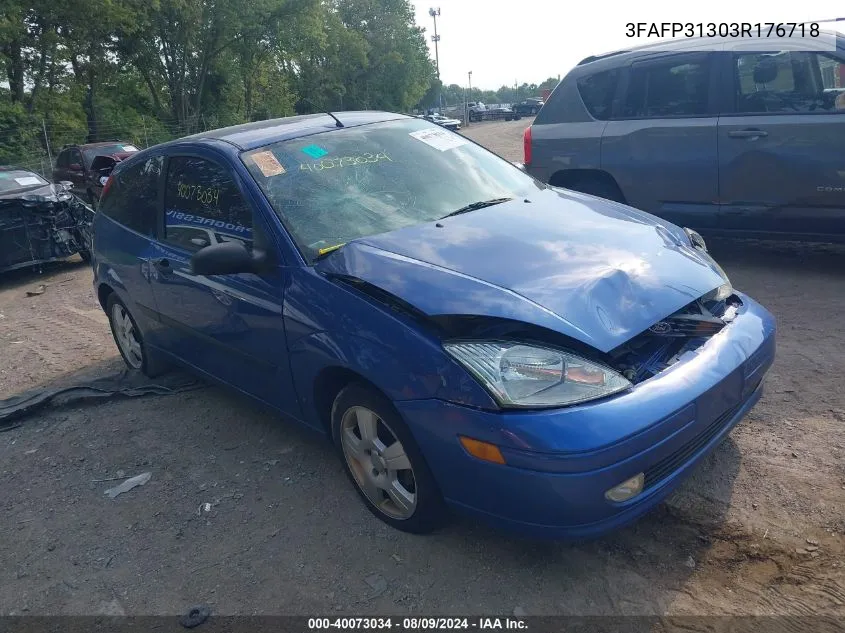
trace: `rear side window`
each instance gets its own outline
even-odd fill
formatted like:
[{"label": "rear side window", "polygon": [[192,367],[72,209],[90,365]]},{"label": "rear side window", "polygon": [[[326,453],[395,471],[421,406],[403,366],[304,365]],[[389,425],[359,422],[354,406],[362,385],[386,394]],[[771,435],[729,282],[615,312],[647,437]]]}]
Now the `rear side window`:
[{"label": "rear side window", "polygon": [[586,108],[592,117],[599,120],[607,120],[611,117],[613,99],[617,84],[618,70],[607,70],[579,79],[577,83],[579,92]]},{"label": "rear side window", "polygon": [[823,53],[803,51],[783,51],[772,53],[751,53],[735,55],[736,111],[740,113],[783,113],[792,114],[806,112],[845,112],[845,62]]},{"label": "rear side window", "polygon": [[165,196],[165,241],[189,250],[197,250],[213,243],[229,240],[239,240],[249,247],[252,241],[253,225],[252,212],[229,173],[219,165],[205,159],[191,157],[178,156],[170,158]]},{"label": "rear side window", "polygon": [[155,235],[159,186],[162,171],[163,157],[157,156],[135,164],[123,170],[116,176],[100,206],[100,212],[132,230],[150,237]]},{"label": "rear side window", "polygon": [[707,115],[708,111],[708,101],[710,69],[709,57],[701,60],[635,64],[631,67],[628,87],[623,108],[623,118],[654,118]]}]

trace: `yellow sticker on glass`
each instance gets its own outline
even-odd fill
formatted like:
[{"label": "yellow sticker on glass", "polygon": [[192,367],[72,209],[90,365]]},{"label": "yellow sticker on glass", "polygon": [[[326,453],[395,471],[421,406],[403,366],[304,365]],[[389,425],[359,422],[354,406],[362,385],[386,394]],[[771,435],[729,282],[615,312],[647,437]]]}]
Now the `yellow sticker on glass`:
[{"label": "yellow sticker on glass", "polygon": [[263,151],[252,155],[252,159],[265,177],[269,177],[283,174],[287,172],[271,151]]}]

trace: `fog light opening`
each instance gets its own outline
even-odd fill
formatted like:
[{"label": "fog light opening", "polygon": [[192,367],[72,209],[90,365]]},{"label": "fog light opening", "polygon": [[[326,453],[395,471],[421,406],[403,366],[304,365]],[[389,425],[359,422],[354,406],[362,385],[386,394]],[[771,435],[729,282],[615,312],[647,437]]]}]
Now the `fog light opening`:
[{"label": "fog light opening", "polygon": [[498,447],[492,444],[462,436],[458,436],[462,445],[469,454],[481,460],[499,464],[506,464],[505,460]]},{"label": "fog light opening", "polygon": [[638,495],[642,492],[644,484],[644,473],[639,473],[633,477],[610,489],[605,493],[605,497],[612,502],[624,502]]}]

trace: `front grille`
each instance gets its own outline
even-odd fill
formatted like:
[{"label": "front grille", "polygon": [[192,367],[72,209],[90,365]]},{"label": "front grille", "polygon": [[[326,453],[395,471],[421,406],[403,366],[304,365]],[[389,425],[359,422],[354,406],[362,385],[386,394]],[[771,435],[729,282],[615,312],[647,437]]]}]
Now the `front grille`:
[{"label": "front grille", "polygon": [[653,465],[645,471],[644,490],[652,487],[658,484],[685,463],[695,454],[711,441],[724,427],[734,415],[741,405],[737,404],[718,417],[698,435],[676,451]]}]

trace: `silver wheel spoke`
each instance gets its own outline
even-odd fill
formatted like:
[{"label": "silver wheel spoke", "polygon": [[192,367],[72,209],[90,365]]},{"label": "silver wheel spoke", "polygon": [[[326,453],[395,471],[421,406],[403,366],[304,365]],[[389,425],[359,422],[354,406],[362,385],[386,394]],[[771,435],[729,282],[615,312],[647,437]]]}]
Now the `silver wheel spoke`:
[{"label": "silver wheel spoke", "polygon": [[415,507],[415,494],[408,492],[398,481],[394,479],[390,483],[386,490],[388,496],[403,514],[410,515]]},{"label": "silver wheel spoke", "polygon": [[377,438],[377,427],[378,419],[372,411],[362,408],[357,408],[356,415],[357,425],[362,438],[366,444],[373,444]]},{"label": "silver wheel spoke", "polygon": [[410,470],[412,467],[401,443],[398,440],[381,452],[388,470],[394,471],[405,470]]},{"label": "silver wheel spoke", "polygon": [[382,489],[378,485],[374,479],[365,473],[363,476],[363,480],[361,484],[362,489],[366,495],[374,504],[379,505],[382,503],[383,497]]},{"label": "silver wheel spoke", "polygon": [[357,461],[362,462],[366,458],[364,442],[356,437],[352,428],[345,428],[343,431],[343,435],[344,445],[349,455]]},{"label": "silver wheel spoke", "polygon": [[140,345],[132,336],[129,345],[129,350],[134,357],[140,362],[142,358],[142,355]]}]

